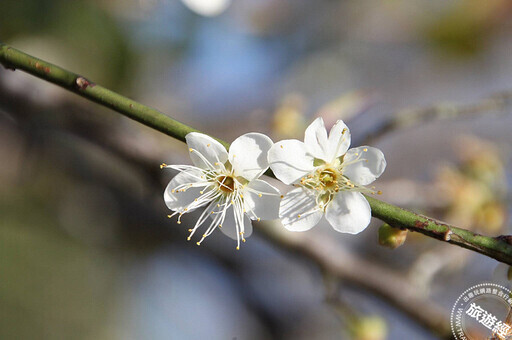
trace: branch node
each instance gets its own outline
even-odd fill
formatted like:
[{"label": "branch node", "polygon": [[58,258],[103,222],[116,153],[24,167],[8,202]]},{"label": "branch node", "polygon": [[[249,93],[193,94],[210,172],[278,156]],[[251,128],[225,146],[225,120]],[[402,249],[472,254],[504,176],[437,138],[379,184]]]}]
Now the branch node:
[{"label": "branch node", "polygon": [[453,233],[454,232],[450,229],[449,229],[444,233],[443,240],[447,242],[451,240],[451,236]]},{"label": "branch node", "polygon": [[96,84],[92,82],[81,76],[80,76],[76,78],[75,83],[77,86],[79,90],[85,90],[89,85],[91,88],[95,86]]}]

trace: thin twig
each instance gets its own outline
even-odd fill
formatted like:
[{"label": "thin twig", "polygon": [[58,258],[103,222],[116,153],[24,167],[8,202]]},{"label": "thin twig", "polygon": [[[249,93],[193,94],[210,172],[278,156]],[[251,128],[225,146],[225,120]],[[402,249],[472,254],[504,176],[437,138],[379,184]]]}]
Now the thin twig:
[{"label": "thin twig", "polygon": [[320,268],[344,281],[357,284],[357,288],[364,288],[380,296],[393,305],[430,330],[443,337],[447,337],[451,334],[447,315],[444,309],[428,299],[410,283],[406,277],[393,271],[357,257],[346,251],[330,239],[318,234],[313,236],[301,233],[291,233],[270,223],[260,223],[257,230],[272,242],[291,251],[295,254],[300,254],[315,262]]},{"label": "thin twig", "polygon": [[[156,110],[125,97],[98,85],[79,75],[47,62],[28,55],[5,44],[0,42],[0,63],[8,69],[14,70],[19,69],[64,88],[88,99],[122,114],[143,124],[179,140],[185,141],[185,137],[189,132],[198,131],[163,114]],[[512,265],[512,245],[508,242],[512,240],[512,236],[490,237],[481,235],[423,216],[413,213],[371,197],[366,196],[371,207],[373,216],[393,226],[419,232],[430,237],[475,251],[505,263]],[[221,141],[228,149],[230,144]]]},{"label": "thin twig", "polygon": [[488,113],[492,112],[496,114],[503,113],[507,107],[511,105],[512,96],[512,92],[508,91],[496,93],[475,103],[465,104],[455,104],[449,103],[439,104],[424,108],[402,110],[388,118],[375,130],[368,134],[363,140],[363,144],[375,144],[378,140],[395,131],[401,129],[409,128],[434,121],[475,117],[484,113]]},{"label": "thin twig", "polygon": [[[418,323],[426,327],[431,332],[441,335],[450,335],[447,312],[430,300],[424,291],[415,289],[411,280],[399,273],[363,259],[356,254],[348,253],[341,248],[336,242],[316,234],[300,235],[296,233],[289,233],[274,225],[265,225],[259,223],[257,230],[271,242],[277,246],[299,254],[313,261],[327,275],[332,278],[341,279],[344,284],[364,289],[370,293],[379,296]],[[114,139],[107,138],[111,132],[98,122],[81,119],[80,113],[95,114],[86,108],[81,107],[77,110],[71,110],[70,117],[74,123],[62,126],[60,121],[45,121],[44,127],[57,131],[61,129],[74,135],[104,147],[109,152],[126,162],[135,170],[140,170],[148,180],[149,185],[158,186],[161,182],[161,171],[151,171],[157,168],[149,161],[158,150],[153,150],[153,154],[145,154],[140,151],[134,150],[128,153],[124,151],[130,148],[124,140],[118,138]],[[23,125],[36,118],[41,119],[41,109],[36,102],[29,100],[24,96],[8,92],[0,86],[0,106],[4,106],[13,112],[14,118]],[[407,300],[403,292],[409,295],[416,291],[415,300]],[[70,112],[68,105],[64,102],[59,111]],[[366,271],[365,275],[354,275],[351,270]],[[343,259],[341,264],[336,264],[339,259]],[[417,308],[413,308],[412,303],[418,304]],[[413,312],[422,309],[422,313]],[[33,134],[27,134],[28,139]],[[397,286],[394,282],[401,282]]]}]

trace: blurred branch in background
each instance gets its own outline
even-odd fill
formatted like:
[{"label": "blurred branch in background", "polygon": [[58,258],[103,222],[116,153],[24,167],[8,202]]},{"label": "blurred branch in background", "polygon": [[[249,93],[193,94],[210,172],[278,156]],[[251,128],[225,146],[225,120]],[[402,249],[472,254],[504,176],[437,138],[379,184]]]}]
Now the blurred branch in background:
[{"label": "blurred branch in background", "polygon": [[[13,70],[20,69],[35,76],[55,84],[95,102],[112,109],[130,118],[179,140],[184,141],[186,134],[196,130],[165,115],[156,110],[120,95],[98,85],[83,77],[52,64],[28,55],[5,44],[0,43],[0,63],[5,67]],[[505,263],[512,264],[512,236],[489,237],[477,234],[470,231],[447,224],[428,217],[419,215],[373,198],[366,196],[372,210],[372,216],[378,218],[396,228],[403,228],[419,232],[430,237],[466,248],[480,253]],[[220,140],[228,149],[229,144]]]},{"label": "blurred branch in background", "polygon": [[512,105],[512,92],[508,91],[494,94],[487,98],[472,104],[460,105],[448,103],[437,104],[429,107],[417,109],[406,109],[396,113],[385,121],[377,128],[363,139],[363,144],[374,144],[386,136],[398,130],[409,128],[435,121],[444,120],[448,120],[469,118],[477,116],[493,114],[505,114],[507,109]]},{"label": "blurred branch in background", "polygon": [[[380,297],[433,333],[445,337],[449,334],[448,314],[444,309],[429,299],[425,292],[417,289],[405,275],[366,260],[344,250],[335,240],[319,235],[300,234],[287,232],[277,223],[259,223],[257,230],[268,240],[279,248],[284,248],[293,254],[299,254],[316,264],[326,275],[340,279],[342,283],[357,288],[362,288]],[[0,86],[0,106],[14,113],[13,117],[29,142],[37,133],[33,130],[44,129],[69,133],[102,147],[125,164],[133,168],[150,187],[153,199],[147,202],[159,202],[157,193],[161,192],[161,171],[156,165],[160,160],[158,155],[165,151],[161,144],[152,145],[151,152],[133,147],[130,140],[120,137],[116,128],[106,128],[101,120],[90,119],[98,115],[85,106],[63,102],[61,107],[42,114],[40,105],[22,96],[8,91]],[[55,112],[66,112],[66,122],[43,117],[55,115]],[[33,124],[37,120],[41,124]]]},{"label": "blurred branch in background", "polygon": [[428,297],[424,295],[402,275],[394,272],[390,269],[372,263],[359,258],[352,254],[343,250],[340,246],[326,237],[319,235],[314,236],[296,233],[289,233],[278,225],[270,223],[263,223],[258,230],[262,233],[272,242],[281,247],[285,247],[291,252],[300,254],[316,263],[323,271],[329,275],[340,278],[344,282],[364,288],[381,297],[427,328],[441,336],[448,337],[450,332],[447,314],[443,309],[436,304],[428,300]]}]

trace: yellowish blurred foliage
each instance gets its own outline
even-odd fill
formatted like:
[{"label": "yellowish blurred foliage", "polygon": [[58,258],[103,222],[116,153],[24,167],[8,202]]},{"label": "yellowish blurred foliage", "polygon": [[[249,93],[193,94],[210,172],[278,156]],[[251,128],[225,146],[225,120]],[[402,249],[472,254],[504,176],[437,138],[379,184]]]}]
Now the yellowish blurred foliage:
[{"label": "yellowish blurred foliage", "polygon": [[439,191],[446,196],[449,203],[447,209],[445,218],[448,222],[468,228],[491,233],[497,233],[501,231],[506,221],[506,207],[504,203],[504,197],[506,190],[506,184],[504,176],[504,164],[496,147],[490,143],[474,137],[466,136],[459,139],[456,146],[457,152],[460,158],[460,163],[456,166],[445,166],[438,174],[435,184]]}]

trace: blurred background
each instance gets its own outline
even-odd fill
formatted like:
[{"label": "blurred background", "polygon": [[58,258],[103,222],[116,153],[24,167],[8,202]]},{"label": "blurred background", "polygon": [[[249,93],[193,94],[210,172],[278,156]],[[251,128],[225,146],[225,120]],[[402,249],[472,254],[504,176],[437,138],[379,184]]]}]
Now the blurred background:
[{"label": "blurred background", "polygon": [[[170,219],[161,194],[175,172],[159,170],[159,163],[190,164],[185,145],[27,74],[0,69],[0,339],[355,339],[360,340],[449,338],[449,312],[458,296],[472,285],[487,280],[508,286],[509,268],[486,257],[415,234],[382,230],[379,246],[379,220],[356,236],[335,233],[326,222],[305,234],[305,238],[320,239],[347,253],[336,260],[368,273],[369,282],[347,275],[334,276],[305,255],[270,242],[256,232],[237,253],[233,241],[216,232],[199,247],[186,240],[188,226],[197,216],[187,216],[181,225]],[[489,235],[510,234],[508,219],[511,207],[507,184],[511,181],[512,71],[512,3],[507,0],[385,0],[308,1],[304,0],[2,0],[0,4],[0,40],[21,50],[71,70],[212,135],[229,141],[246,132],[260,131],[274,139],[303,138],[304,129],[315,117],[322,116],[328,126],[342,118],[351,129],[354,146],[370,144],[383,150],[389,166],[376,184],[383,200]],[[380,291],[371,288],[395,280],[402,281],[415,296],[413,307],[440,321],[438,328],[395,303],[404,292],[392,285]]]}]

